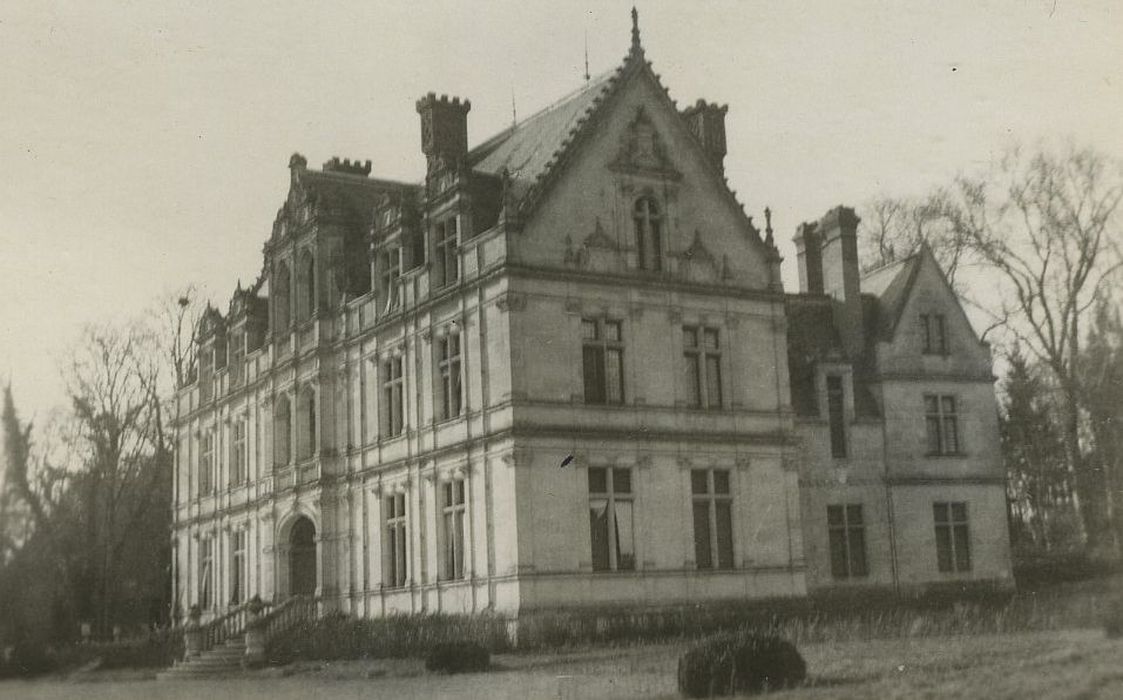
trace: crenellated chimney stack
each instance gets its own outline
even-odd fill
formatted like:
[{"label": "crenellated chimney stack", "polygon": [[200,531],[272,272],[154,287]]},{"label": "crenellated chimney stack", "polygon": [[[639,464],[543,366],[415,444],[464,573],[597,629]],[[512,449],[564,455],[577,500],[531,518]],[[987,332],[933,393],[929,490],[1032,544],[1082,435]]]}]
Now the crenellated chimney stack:
[{"label": "crenellated chimney stack", "polygon": [[727,153],[725,122],[725,116],[728,110],[728,105],[720,105],[700,99],[694,104],[682,111],[682,115],[687,122],[691,130],[720,172],[724,173],[724,158]]},{"label": "crenellated chimney stack", "polygon": [[848,357],[855,358],[860,356],[864,348],[864,332],[862,302],[860,296],[860,277],[857,244],[857,227],[860,220],[851,207],[838,206],[828,212],[818,223],[817,231],[821,241],[823,291],[834,298],[836,325],[840,331]]},{"label": "crenellated chimney stack", "polygon": [[452,167],[461,162],[467,153],[467,116],[471,106],[468,100],[461,101],[457,96],[451,99],[446,95],[442,95],[438,98],[434,93],[429,93],[415,104],[420,117],[421,129],[422,152],[426,155],[430,173],[441,162],[447,167]]},{"label": "crenellated chimney stack", "polygon": [[793,239],[797,250],[799,281],[799,289],[800,293],[819,294],[824,294],[823,284],[822,247],[821,240],[817,231],[818,223],[804,223],[798,226],[796,235]]}]

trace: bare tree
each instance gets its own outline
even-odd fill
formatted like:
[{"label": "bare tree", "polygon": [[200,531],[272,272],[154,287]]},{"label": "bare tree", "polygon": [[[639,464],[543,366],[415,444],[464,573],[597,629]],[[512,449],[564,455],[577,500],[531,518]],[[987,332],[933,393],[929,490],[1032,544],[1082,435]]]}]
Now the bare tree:
[{"label": "bare tree", "polygon": [[1081,353],[1081,319],[1097,300],[1105,295],[1121,267],[1117,213],[1123,193],[1123,172],[1118,164],[1093,151],[1070,146],[1058,152],[1043,149],[1030,153],[1013,149],[988,177],[958,177],[954,197],[949,199],[972,255],[982,266],[991,285],[986,301],[979,305],[1051,373],[1059,394],[1066,467],[1077,486],[1072,503],[1087,529],[1081,503],[1088,490],[1082,467],[1080,435],[1080,399],[1083,386],[1078,364]]},{"label": "bare tree", "polygon": [[869,269],[883,265],[916,252],[922,243],[927,243],[956,291],[962,296],[965,292],[957,275],[969,255],[969,239],[960,210],[956,205],[952,191],[940,188],[921,199],[882,197],[872,200],[862,207],[861,215],[864,232],[861,237],[863,267]]}]

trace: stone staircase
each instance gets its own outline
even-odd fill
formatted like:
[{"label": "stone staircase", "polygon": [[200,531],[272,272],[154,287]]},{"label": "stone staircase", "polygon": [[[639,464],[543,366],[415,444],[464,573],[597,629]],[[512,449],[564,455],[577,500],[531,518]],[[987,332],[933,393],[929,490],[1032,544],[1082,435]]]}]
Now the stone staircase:
[{"label": "stone staircase", "polygon": [[178,662],[170,668],[156,675],[158,681],[187,680],[204,678],[211,679],[235,676],[243,672],[243,660],[245,656],[246,644],[243,636],[239,636],[200,654]]},{"label": "stone staircase", "polygon": [[[263,663],[265,644],[280,633],[303,621],[316,619],[319,607],[317,600],[307,596],[295,596],[276,606],[256,600],[233,609],[217,619],[201,624],[196,620],[183,630],[187,651],[183,660],[177,662],[170,668],[158,674],[157,679],[162,681],[223,678],[241,674],[246,666]],[[254,647],[248,656],[247,645]]]}]

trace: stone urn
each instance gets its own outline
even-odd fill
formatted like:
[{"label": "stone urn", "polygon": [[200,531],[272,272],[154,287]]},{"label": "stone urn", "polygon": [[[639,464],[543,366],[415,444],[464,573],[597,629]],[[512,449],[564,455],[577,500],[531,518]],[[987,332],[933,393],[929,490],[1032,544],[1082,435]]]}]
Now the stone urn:
[{"label": "stone urn", "polygon": [[188,615],[188,621],[184,630],[185,650],[185,656],[188,658],[197,656],[201,653],[202,647],[202,629],[200,623],[202,612],[199,606],[196,604],[191,606]]},{"label": "stone urn", "polygon": [[259,595],[255,595],[247,604],[247,621],[245,629],[245,650],[242,662],[243,668],[255,668],[265,665],[266,624],[262,614],[265,606]]}]

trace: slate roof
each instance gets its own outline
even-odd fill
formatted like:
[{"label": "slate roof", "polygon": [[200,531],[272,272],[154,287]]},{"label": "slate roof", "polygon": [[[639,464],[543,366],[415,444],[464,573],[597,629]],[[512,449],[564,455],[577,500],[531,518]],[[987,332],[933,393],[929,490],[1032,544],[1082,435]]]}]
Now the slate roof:
[{"label": "slate roof", "polygon": [[369,220],[376,206],[387,193],[404,190],[415,192],[420,190],[418,185],[374,178],[342,172],[305,169],[300,172],[300,183],[310,197],[330,206],[336,205],[340,206],[351,215],[365,223]]},{"label": "slate roof", "polygon": [[894,334],[920,266],[921,251],[907,257],[867,272],[859,282],[863,293],[875,297],[878,301],[874,322],[867,316],[867,330],[876,330],[877,337],[886,340],[891,340]]},{"label": "slate roof", "polygon": [[592,112],[602,96],[607,92],[618,72],[613,70],[596,77],[576,91],[500,133],[469,151],[468,161],[473,170],[498,176],[504,169],[508,171],[520,195],[546,173],[552,163]]}]

